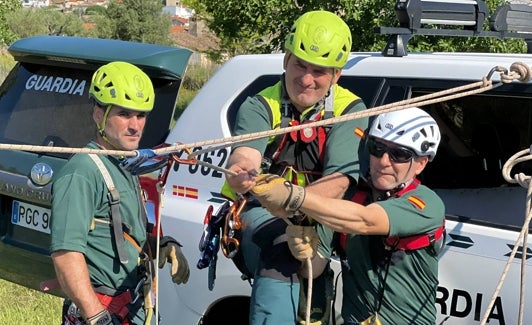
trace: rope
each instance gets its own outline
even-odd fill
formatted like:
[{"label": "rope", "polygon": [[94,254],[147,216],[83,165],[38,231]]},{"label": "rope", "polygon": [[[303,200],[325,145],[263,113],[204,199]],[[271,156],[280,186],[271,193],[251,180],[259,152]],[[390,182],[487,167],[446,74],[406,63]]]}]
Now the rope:
[{"label": "rope", "polygon": [[[219,144],[221,145],[200,150],[194,151],[188,158],[195,157],[206,152],[210,152],[236,144],[251,141],[262,138],[274,136],[304,129],[308,128],[334,124],[351,120],[378,115],[382,113],[404,109],[416,106],[422,106],[462,97],[487,91],[495,88],[503,84],[493,85],[490,79],[484,78],[483,80],[473,83],[414,98],[404,100],[368,109],[331,118],[298,125],[294,126],[265,131],[199,142],[186,145],[189,148],[208,146]],[[175,151],[183,149],[183,145],[179,145],[156,149],[158,154]]]},{"label": "rope", "polygon": [[308,278],[307,282],[308,282],[307,288],[306,309],[306,316],[305,325],[310,325],[311,307],[312,300],[313,280],[313,273],[312,262],[310,257],[309,256],[306,260],[308,274]]},{"label": "rope", "polygon": [[506,264],[483,318],[480,325],[485,325],[487,321],[499,292],[502,286],[512,262],[517,252],[520,242],[523,241],[521,265],[520,306],[519,304],[518,324],[522,325],[525,305],[525,276],[527,243],[530,223],[532,219],[531,203],[532,197],[532,188],[531,177],[519,172],[512,178],[510,173],[513,167],[519,163],[530,160],[532,160],[532,146],[531,148],[523,150],[510,157],[504,165],[502,171],[503,176],[506,181],[510,183],[516,183],[523,187],[528,189],[527,193],[526,210],[527,215],[521,231]]},{"label": "rope", "polygon": [[[290,127],[288,127],[242,135],[195,142],[186,144],[178,144],[163,148],[155,149],[154,152],[159,155],[167,154],[190,148],[209,146],[217,144],[222,144],[216,147],[209,147],[203,150],[199,150],[194,152],[189,155],[190,159],[203,153],[212,151],[239,143],[246,142],[266,137],[274,136],[300,130],[305,128],[323,126],[376,115],[387,112],[399,110],[417,106],[422,106],[436,103],[480,93],[490,90],[502,85],[502,83],[493,85],[492,81],[485,77],[481,81],[437,92],[376,107],[365,110],[327,119]],[[30,145],[0,144],[0,150],[19,150],[35,152],[64,153],[80,153],[108,155],[127,157],[132,157],[136,155],[135,151],[93,149],[87,148],[55,147]],[[506,71],[499,67],[495,67],[491,71]]]}]

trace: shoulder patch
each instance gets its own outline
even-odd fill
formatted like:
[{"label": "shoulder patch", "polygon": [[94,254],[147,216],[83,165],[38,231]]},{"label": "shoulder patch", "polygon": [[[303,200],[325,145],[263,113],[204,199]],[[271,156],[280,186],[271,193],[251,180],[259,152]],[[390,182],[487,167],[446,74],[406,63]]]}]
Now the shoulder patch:
[{"label": "shoulder patch", "polygon": [[422,200],[419,198],[415,196],[410,196],[407,200],[418,209],[421,210],[423,210],[426,205],[426,203]]},{"label": "shoulder patch", "polygon": [[363,138],[364,134],[364,130],[362,128],[358,127],[356,127],[354,131],[354,134],[360,138]]}]

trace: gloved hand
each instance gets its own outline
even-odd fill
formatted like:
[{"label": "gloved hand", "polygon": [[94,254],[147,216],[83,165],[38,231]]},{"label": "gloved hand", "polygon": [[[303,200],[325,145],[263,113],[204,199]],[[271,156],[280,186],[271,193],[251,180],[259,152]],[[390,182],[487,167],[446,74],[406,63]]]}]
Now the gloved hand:
[{"label": "gloved hand", "polygon": [[103,310],[97,314],[85,320],[85,324],[90,325],[117,325],[122,324],[122,323],[116,315],[111,315],[107,309]]},{"label": "gloved hand", "polygon": [[159,260],[158,267],[162,269],[167,262],[171,262],[171,267],[170,272],[173,282],[177,284],[185,283],[188,281],[190,273],[188,262],[181,250],[182,245],[173,238],[169,236],[165,236],[160,239]]},{"label": "gloved hand", "polygon": [[303,187],[295,185],[287,181],[283,178],[277,175],[271,174],[261,174],[255,178],[256,184],[250,191],[254,196],[263,206],[269,210],[274,210],[281,208],[288,212],[294,212],[298,210],[303,203],[305,196],[305,190]]},{"label": "gloved hand", "polygon": [[289,248],[293,256],[300,261],[304,261],[308,258],[313,258],[317,252],[317,248],[319,240],[318,235],[314,227],[310,226],[288,225],[285,231]]},{"label": "gloved hand", "polygon": [[136,156],[127,158],[123,160],[120,164],[123,169],[129,172],[134,175],[138,175],[154,171],[161,168],[167,163],[168,157],[161,157],[157,156],[155,152],[151,149],[142,149],[138,150],[135,150]]}]

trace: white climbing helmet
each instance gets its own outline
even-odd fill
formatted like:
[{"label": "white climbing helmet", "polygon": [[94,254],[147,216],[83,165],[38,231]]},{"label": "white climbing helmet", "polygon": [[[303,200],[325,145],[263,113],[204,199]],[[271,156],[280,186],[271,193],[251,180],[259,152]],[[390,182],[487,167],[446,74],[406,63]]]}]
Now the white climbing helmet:
[{"label": "white climbing helmet", "polygon": [[429,156],[429,162],[434,159],[441,137],[439,128],[435,120],[426,112],[416,107],[399,110],[378,115],[374,121],[369,131],[369,136],[378,138],[392,142],[398,145],[406,147],[413,150],[419,156]]}]

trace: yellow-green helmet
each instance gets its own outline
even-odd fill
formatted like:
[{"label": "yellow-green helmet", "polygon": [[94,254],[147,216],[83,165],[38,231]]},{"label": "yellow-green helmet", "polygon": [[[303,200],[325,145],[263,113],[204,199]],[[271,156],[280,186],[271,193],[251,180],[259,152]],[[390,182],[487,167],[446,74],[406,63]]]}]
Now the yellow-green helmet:
[{"label": "yellow-green helmet", "polygon": [[307,12],[298,18],[293,25],[290,32],[285,40],[285,50],[289,51],[299,58],[307,62],[324,67],[342,68],[346,64],[352,43],[351,33],[346,23],[339,17],[335,14],[327,11],[320,10]]},{"label": "yellow-green helmet", "polygon": [[114,105],[135,111],[148,112],[152,110],[155,96],[153,86],[149,77],[139,68],[127,62],[115,61],[102,66],[93,74],[89,91],[89,96],[93,98],[101,105]]}]

